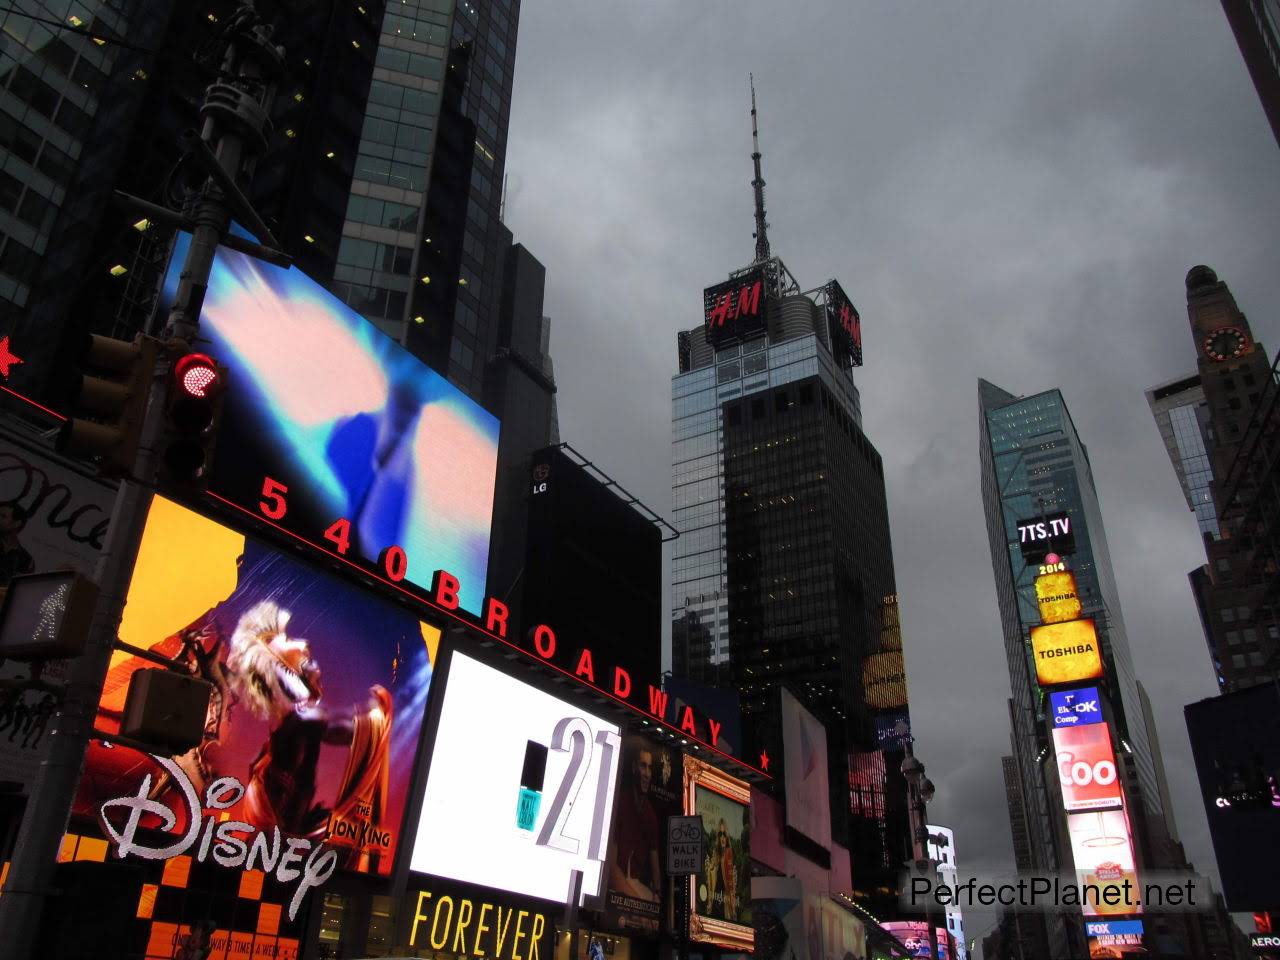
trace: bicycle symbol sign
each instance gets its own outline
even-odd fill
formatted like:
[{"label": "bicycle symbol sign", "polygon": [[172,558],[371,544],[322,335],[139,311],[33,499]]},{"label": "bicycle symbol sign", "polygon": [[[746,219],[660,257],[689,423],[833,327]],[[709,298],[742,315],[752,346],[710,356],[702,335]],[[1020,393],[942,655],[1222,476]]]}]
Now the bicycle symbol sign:
[{"label": "bicycle symbol sign", "polygon": [[701,816],[670,816],[667,821],[667,873],[673,876],[680,875],[697,874],[701,869],[704,855],[703,846],[703,828]]}]

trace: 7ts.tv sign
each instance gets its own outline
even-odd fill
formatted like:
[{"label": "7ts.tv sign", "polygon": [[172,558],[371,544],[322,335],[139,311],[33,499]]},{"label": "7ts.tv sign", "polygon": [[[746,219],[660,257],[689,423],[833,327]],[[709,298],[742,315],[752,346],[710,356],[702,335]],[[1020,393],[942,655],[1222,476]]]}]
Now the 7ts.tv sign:
[{"label": "7ts.tv sign", "polygon": [[1108,728],[1104,723],[1083,726],[1055,728],[1052,732],[1057,755],[1058,770],[1062,788],[1064,809],[1071,811],[1099,809],[1119,806],[1124,802]]},{"label": "7ts.tv sign", "polygon": [[1020,548],[1024,561],[1029,564],[1040,564],[1048,553],[1073,554],[1075,549],[1073,524],[1070,516],[1065,511],[1032,519],[1018,521],[1017,528]]}]

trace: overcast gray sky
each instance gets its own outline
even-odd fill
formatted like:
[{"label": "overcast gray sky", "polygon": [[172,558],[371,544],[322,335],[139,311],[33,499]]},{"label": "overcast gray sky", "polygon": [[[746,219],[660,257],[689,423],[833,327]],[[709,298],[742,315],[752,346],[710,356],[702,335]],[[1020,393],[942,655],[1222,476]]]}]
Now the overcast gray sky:
[{"label": "overcast gray sky", "polygon": [[999,758],[1007,748],[1007,677],[979,491],[977,381],[980,375],[1020,395],[1060,386],[1092,459],[1136,668],[1152,697],[1181,833],[1196,866],[1212,870],[1212,855],[1181,708],[1216,691],[1185,574],[1204,560],[1202,547],[1143,396],[1144,388],[1195,369],[1182,280],[1189,266],[1207,262],[1227,282],[1268,350],[1280,348],[1276,259],[1280,156],[1220,7],[1211,0],[1076,3],[820,2],[525,0],[521,18],[508,156],[508,225],[547,267],[546,310],[551,317],[562,435],[653,508],[670,517],[670,379],[676,369],[675,332],[700,323],[701,291],[753,255],[748,71],[756,75],[771,243],[805,288],[837,276],[862,313],[866,366],[858,371],[866,432],[884,456],[915,736],[938,792],[930,817],[955,827],[961,866],[993,873],[1013,870]]}]

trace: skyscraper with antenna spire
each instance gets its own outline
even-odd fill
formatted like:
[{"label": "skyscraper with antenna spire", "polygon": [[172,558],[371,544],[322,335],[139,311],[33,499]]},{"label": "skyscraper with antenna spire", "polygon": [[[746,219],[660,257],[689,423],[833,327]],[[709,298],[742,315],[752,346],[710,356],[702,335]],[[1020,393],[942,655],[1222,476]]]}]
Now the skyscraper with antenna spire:
[{"label": "skyscraper with antenna spire", "polygon": [[741,697],[748,739],[771,752],[777,687],[785,686],[826,725],[835,845],[856,850],[852,875],[855,895],[880,917],[896,915],[897,871],[910,852],[900,748],[910,724],[881,456],[862,430],[860,397],[852,369],[862,363],[860,321],[852,302],[835,279],[805,291],[768,242],[756,93],[751,77],[754,257],[703,292],[703,323],[678,334],[679,373],[673,377],[673,516],[680,535],[673,556],[672,672],[706,684],[734,689]]}]

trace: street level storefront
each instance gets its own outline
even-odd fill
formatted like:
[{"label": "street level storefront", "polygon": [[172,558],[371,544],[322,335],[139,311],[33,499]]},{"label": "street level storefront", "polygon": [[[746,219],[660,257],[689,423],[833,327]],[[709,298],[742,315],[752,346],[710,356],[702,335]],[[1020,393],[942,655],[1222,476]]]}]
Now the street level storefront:
[{"label": "street level storefront", "polygon": [[518,896],[484,887],[413,875],[403,896],[325,894],[319,928],[317,958],[377,956],[405,956],[457,960],[460,956],[484,960],[553,960],[556,948],[556,904]]}]

